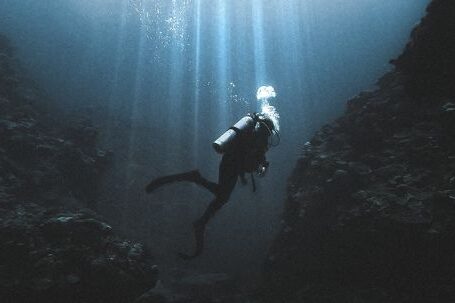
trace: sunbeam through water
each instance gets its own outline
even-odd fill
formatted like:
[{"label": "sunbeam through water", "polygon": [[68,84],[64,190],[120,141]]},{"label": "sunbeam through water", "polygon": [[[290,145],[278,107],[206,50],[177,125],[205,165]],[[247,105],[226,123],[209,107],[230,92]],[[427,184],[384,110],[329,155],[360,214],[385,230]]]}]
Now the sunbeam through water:
[{"label": "sunbeam through water", "polygon": [[103,186],[98,210],[125,233],[154,246],[156,256],[168,271],[179,264],[172,254],[192,246],[191,224],[213,197],[196,186],[185,184],[161,190],[153,197],[143,194],[144,184],[157,176],[198,169],[212,180],[217,180],[220,157],[211,149],[211,143],[247,113],[262,112],[272,118],[283,140],[278,148],[270,149],[267,155],[270,166],[266,177],[257,182],[257,193],[252,193],[250,186],[238,186],[230,200],[217,215],[209,228],[205,254],[187,267],[204,271],[224,271],[244,277],[258,274],[268,247],[279,227],[287,178],[299,153],[297,142],[303,142],[318,128],[343,112],[345,100],[363,90],[373,88],[378,77],[390,70],[389,61],[400,53],[408,38],[410,29],[422,16],[428,0],[231,0],[127,0],[85,1],[71,0],[49,1],[4,0],[0,4],[0,27],[15,40],[19,56],[33,77],[48,93],[63,112],[88,114],[100,130],[100,145],[113,151],[113,164]]}]

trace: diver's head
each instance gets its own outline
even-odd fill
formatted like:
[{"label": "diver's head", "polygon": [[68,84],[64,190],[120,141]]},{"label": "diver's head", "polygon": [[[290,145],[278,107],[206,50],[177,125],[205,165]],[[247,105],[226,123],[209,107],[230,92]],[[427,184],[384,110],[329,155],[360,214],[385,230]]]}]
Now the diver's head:
[{"label": "diver's head", "polygon": [[261,133],[268,138],[269,144],[268,142],[269,147],[271,147],[278,146],[280,142],[279,127],[278,121],[275,116],[271,116],[266,114],[267,113],[261,112],[263,113],[257,114],[259,124],[258,122],[257,128],[258,128],[260,133]]},{"label": "diver's head", "polygon": [[271,133],[274,131],[276,131],[276,127],[274,123],[271,118],[266,116],[267,115],[261,115],[261,117],[260,122],[264,123],[265,126],[269,129]]}]

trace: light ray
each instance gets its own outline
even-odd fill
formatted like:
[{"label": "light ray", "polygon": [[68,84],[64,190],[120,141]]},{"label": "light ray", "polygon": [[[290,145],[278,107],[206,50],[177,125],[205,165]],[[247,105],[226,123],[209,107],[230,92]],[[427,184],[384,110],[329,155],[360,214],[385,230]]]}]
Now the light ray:
[{"label": "light ray", "polygon": [[109,121],[107,121],[111,124],[107,127],[106,142],[112,142],[112,125],[115,121],[115,111],[117,106],[119,91],[119,87],[120,69],[123,57],[123,48],[127,33],[126,29],[126,25],[129,7],[129,0],[123,0],[121,10],[121,17],[115,53],[115,66],[112,80],[110,84],[110,92],[107,106]]},{"label": "light ray", "polygon": [[253,37],[254,41],[253,45],[254,49],[254,70],[256,83],[256,87],[263,85],[267,78],[266,59],[265,43],[264,40],[265,39],[263,23],[263,9],[262,0],[252,0],[252,15]]},{"label": "light ray", "polygon": [[229,56],[230,44],[229,37],[228,8],[225,0],[217,0],[217,18],[218,22],[217,35],[217,73],[218,75],[217,80],[218,100],[219,108],[218,113],[219,117],[218,122],[220,129],[226,128],[228,121],[227,122],[229,104],[228,101],[228,75],[230,71],[230,61]]},{"label": "light ray", "polygon": [[194,16],[195,28],[194,54],[195,58],[194,65],[194,81],[193,85],[194,89],[194,97],[193,132],[194,136],[193,143],[193,162],[195,167],[198,167],[199,158],[198,154],[199,142],[199,134],[200,96],[200,85],[201,51],[201,0],[195,0],[195,12]]}]

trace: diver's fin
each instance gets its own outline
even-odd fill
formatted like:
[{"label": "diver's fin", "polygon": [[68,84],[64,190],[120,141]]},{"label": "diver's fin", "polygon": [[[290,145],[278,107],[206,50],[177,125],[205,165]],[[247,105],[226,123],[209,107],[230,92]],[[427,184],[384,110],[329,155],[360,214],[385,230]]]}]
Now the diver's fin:
[{"label": "diver's fin", "polygon": [[199,220],[193,223],[193,229],[196,243],[196,247],[195,251],[192,255],[188,255],[183,253],[178,253],[178,256],[182,259],[186,261],[192,260],[193,259],[201,255],[203,250],[204,243],[205,225]]},{"label": "diver's fin", "polygon": [[155,179],[148,184],[145,189],[147,193],[150,193],[162,186],[171,183],[185,181],[195,182],[196,183],[199,178],[201,178],[200,174],[198,170],[193,170],[188,172],[177,174],[160,177]]}]

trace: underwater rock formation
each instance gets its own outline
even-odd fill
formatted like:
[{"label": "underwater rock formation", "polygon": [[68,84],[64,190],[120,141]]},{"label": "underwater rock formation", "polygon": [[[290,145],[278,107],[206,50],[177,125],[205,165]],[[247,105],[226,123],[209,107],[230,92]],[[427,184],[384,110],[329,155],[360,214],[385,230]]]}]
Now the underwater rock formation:
[{"label": "underwater rock formation", "polygon": [[455,59],[452,49],[455,44],[453,29],[455,14],[453,1],[436,0],[429,7],[427,16],[412,34],[412,40],[401,57],[395,63],[397,68],[379,80],[377,90],[362,93],[348,102],[345,115],[322,128],[304,147],[300,158],[288,182],[288,190],[282,228],[271,249],[265,265],[265,292],[277,302],[453,302],[455,298],[455,180],[455,107],[454,91]]},{"label": "underwater rock formation", "polygon": [[141,244],[120,239],[114,235],[110,226],[102,221],[92,212],[87,210],[59,212],[31,203],[22,203],[7,211],[2,208],[0,228],[0,239],[2,246],[0,253],[0,297],[3,302],[131,302],[155,284],[157,277],[157,270],[147,262],[148,256]]},{"label": "underwater rock formation", "polygon": [[410,41],[402,55],[396,60],[392,60],[399,70],[403,71],[409,76],[406,82],[409,93],[417,99],[421,96],[455,97],[455,61],[455,46],[453,34],[455,31],[455,2],[448,0],[434,0],[427,9],[428,15],[422,21],[420,25],[413,30]]},{"label": "underwater rock formation", "polygon": [[58,120],[52,118],[51,114],[44,113],[38,106],[45,100],[38,100],[39,93],[36,89],[27,86],[17,71],[18,67],[6,38],[0,38],[0,134],[1,138],[0,153],[0,177],[2,181],[2,191],[17,197],[30,198],[48,203],[56,200],[57,204],[64,200],[78,199],[86,204],[91,204],[96,195],[96,186],[108,161],[107,153],[96,148],[96,131],[93,127],[72,121],[63,126]]},{"label": "underwater rock formation", "polygon": [[27,84],[19,72],[12,48],[6,38],[0,35],[0,251],[0,302],[132,302],[156,284],[157,270],[150,261],[150,256],[141,244],[121,239],[113,233],[110,226],[102,221],[95,212],[86,207],[96,208],[97,184],[108,161],[108,154],[96,148],[96,129],[86,122],[63,124],[39,109],[44,100],[37,100],[38,92]]}]

